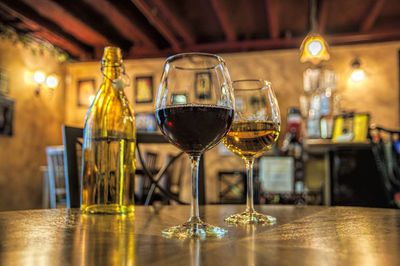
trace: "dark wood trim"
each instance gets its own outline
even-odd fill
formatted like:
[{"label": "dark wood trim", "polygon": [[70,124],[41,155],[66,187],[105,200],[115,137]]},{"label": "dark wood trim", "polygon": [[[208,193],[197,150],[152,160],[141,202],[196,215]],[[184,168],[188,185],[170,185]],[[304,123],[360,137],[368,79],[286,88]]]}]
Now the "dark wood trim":
[{"label": "dark wood trim", "polygon": [[326,36],[326,38],[329,44],[354,44],[363,42],[384,41],[388,41],[398,39],[400,36],[400,28],[395,30],[377,31],[365,33],[351,33],[344,35],[336,35]]},{"label": "dark wood trim", "polygon": [[[243,51],[254,49],[264,50],[271,49],[283,49],[300,47],[303,38],[299,38],[277,39],[266,39],[245,41],[225,42],[213,43],[197,44],[186,48],[189,50],[198,51],[222,51],[226,52],[242,50]],[[388,41],[396,39],[400,37],[400,29],[398,30],[363,33],[351,33],[344,35],[326,35],[324,36],[330,45],[340,45],[361,43],[384,40]]]},{"label": "dark wood trim", "polygon": [[[255,50],[284,49],[288,49],[299,48],[304,37],[295,37],[297,38],[277,39],[265,39],[245,41],[222,42],[210,43],[196,44],[182,48],[179,52],[191,52],[195,51],[214,52],[224,52],[222,53],[233,52]],[[324,37],[327,41],[329,45],[350,45],[362,43],[367,43],[379,41],[389,41],[398,40],[400,37],[400,29],[395,30],[365,33],[349,33],[345,35],[324,35]],[[153,53],[148,53],[139,55],[131,53],[127,56],[130,59],[164,57],[170,56],[173,52],[171,49],[166,49]]]}]

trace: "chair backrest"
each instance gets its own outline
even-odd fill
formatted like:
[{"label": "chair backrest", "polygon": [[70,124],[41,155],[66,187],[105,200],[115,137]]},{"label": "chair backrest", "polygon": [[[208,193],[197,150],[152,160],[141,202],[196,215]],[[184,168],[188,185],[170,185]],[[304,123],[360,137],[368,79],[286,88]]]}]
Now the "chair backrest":
[{"label": "chair backrest", "polygon": [[55,209],[58,202],[65,202],[66,192],[65,182],[64,167],[64,146],[51,146],[46,148],[47,159],[48,165],[48,178],[50,198],[50,207]]},{"label": "chair backrest", "polygon": [[[69,208],[80,208],[80,173],[79,168],[81,161],[78,157],[82,155],[82,151],[77,148],[82,146],[82,142],[80,140],[83,136],[83,129],[63,125],[63,131],[64,155],[65,175],[67,206]],[[154,144],[169,143],[167,139],[162,135],[158,133],[142,133],[138,132],[136,138],[136,147],[139,154],[139,160],[144,168],[152,175],[152,171],[146,167],[146,160],[141,160],[142,156],[138,144]],[[204,167],[204,159],[202,158],[200,162],[199,173],[199,182],[198,186],[199,192],[199,204],[205,204]]]},{"label": "chair backrest", "polygon": [[63,125],[62,130],[63,134],[64,154],[65,176],[66,192],[67,208],[80,208],[80,164],[81,160],[80,160],[82,153],[81,149],[77,148],[77,144],[82,148],[82,143],[80,140],[83,136],[83,129],[81,128],[71,127]]},{"label": "chair backrest", "polygon": [[[149,191],[152,183],[150,179],[146,177],[146,175],[142,173],[140,173],[142,177],[138,180],[137,185],[137,195],[138,202],[144,203],[145,199],[144,198]],[[145,155],[145,165],[150,172],[152,174],[156,174],[157,170],[158,153],[151,152],[146,150]]]},{"label": "chair backrest", "polygon": [[[182,156],[174,163],[175,167],[168,169],[164,178],[165,179],[164,181],[166,185],[167,190],[168,190],[179,198],[181,189],[182,187],[182,179],[186,172],[188,166],[184,156]],[[168,154],[167,157],[166,162],[168,162],[173,159],[176,155],[172,154]]]}]

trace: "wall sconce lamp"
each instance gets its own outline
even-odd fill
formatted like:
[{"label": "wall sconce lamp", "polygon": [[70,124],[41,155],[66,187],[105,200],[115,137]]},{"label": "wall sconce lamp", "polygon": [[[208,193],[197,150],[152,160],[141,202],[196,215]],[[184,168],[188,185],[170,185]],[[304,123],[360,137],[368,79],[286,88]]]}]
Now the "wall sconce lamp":
[{"label": "wall sconce lamp", "polygon": [[32,78],[32,79],[36,86],[35,91],[35,95],[38,96],[40,95],[40,90],[44,87],[46,87],[50,89],[53,89],[57,87],[59,81],[56,75],[50,75],[46,77],[46,74],[42,71],[37,71],[33,73]]},{"label": "wall sconce lamp", "polygon": [[351,80],[354,82],[358,82],[362,81],[365,77],[365,74],[362,68],[361,69],[361,64],[359,59],[357,58],[355,59],[354,59],[351,65],[353,69],[351,76]]}]

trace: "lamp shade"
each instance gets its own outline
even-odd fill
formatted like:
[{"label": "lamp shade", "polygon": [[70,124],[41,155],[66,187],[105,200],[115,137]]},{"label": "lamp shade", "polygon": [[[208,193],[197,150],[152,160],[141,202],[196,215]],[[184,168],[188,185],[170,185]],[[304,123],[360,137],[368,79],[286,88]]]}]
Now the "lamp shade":
[{"label": "lamp shade", "polygon": [[320,34],[316,33],[309,33],[305,38],[302,43],[300,48],[301,52],[301,55],[300,60],[302,63],[309,62],[317,66],[320,62],[325,60],[329,60],[330,57],[329,52],[329,48],[327,43]]}]

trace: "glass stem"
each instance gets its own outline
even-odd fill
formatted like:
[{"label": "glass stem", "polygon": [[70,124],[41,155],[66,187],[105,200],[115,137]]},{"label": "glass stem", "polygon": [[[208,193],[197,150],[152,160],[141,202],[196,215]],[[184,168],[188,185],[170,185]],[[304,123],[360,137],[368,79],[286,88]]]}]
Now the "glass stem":
[{"label": "glass stem", "polygon": [[247,206],[245,211],[251,214],[255,212],[254,207],[253,188],[253,171],[254,159],[250,159],[252,160],[246,160],[246,164],[247,178],[247,193],[246,204]]},{"label": "glass stem", "polygon": [[192,222],[200,221],[199,213],[198,194],[198,168],[200,160],[200,155],[189,155],[191,162],[191,170],[192,186],[191,207],[191,215],[189,221]]}]

